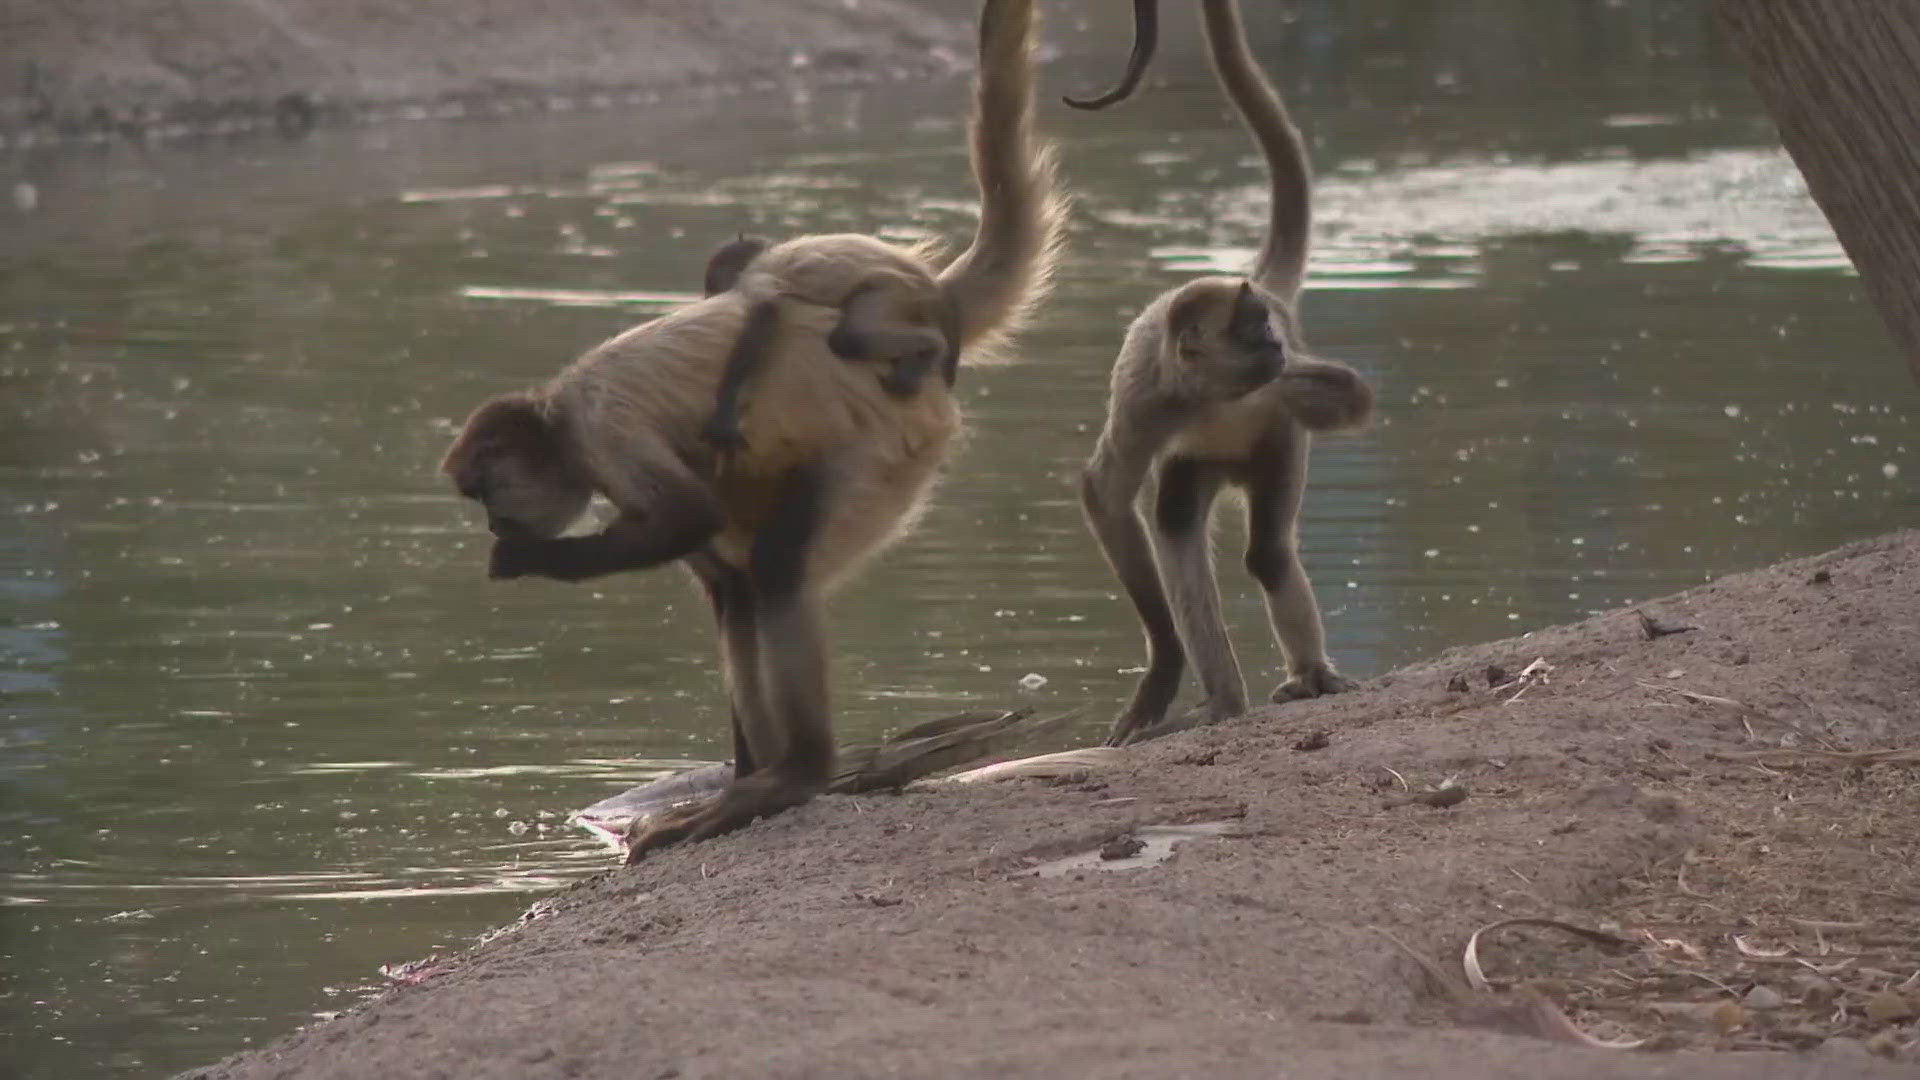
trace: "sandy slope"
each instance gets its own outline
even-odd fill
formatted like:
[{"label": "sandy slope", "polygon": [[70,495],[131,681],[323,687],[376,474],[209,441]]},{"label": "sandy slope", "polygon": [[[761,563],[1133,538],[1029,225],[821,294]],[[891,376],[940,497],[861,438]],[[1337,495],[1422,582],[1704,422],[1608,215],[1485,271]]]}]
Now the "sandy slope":
[{"label": "sandy slope", "polygon": [[[1902,533],[1711,584],[1642,609],[1700,629],[1648,641],[1631,611],[1459,651],[1393,672],[1343,699],[1297,704],[1139,749],[1123,765],[1076,784],[1009,783],[888,796],[831,797],[719,841],[675,851],[581,884],[466,957],[346,1015],[192,1075],[203,1077],[570,1077],[1000,1075],[1395,1077],[1857,1077],[1914,1075],[1919,987],[1920,889],[1920,763],[1847,756],[1853,750],[1920,747],[1920,533]],[[1482,960],[1505,1001],[1522,978],[1596,1035],[1652,1037],[1664,1053],[1593,1050],[1465,1026],[1452,1003],[1377,927],[1454,971],[1467,933],[1506,915],[1546,915],[1616,931],[1630,943],[1612,950],[1530,930],[1489,937]],[[1159,865],[1041,878],[1023,872],[1151,823],[1227,820],[1235,836],[1188,841]],[[1399,804],[1390,766],[1417,789],[1455,773],[1472,794],[1451,810]],[[1538,657],[1554,666],[1547,682],[1487,688],[1489,663],[1517,672]],[[1293,748],[1318,727],[1332,732],[1325,749]]]}]

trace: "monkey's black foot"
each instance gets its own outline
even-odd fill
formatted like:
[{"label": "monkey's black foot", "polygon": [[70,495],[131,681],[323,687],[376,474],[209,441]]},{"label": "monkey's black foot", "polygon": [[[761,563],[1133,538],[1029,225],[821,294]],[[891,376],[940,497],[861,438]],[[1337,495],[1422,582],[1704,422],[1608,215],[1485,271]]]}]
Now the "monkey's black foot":
[{"label": "monkey's black foot", "polygon": [[880,378],[880,385],[891,396],[904,399],[913,397],[917,394],[921,380],[920,374],[908,374],[896,369]]},{"label": "monkey's black foot", "polygon": [[1228,700],[1209,701],[1195,706],[1176,716],[1165,718],[1155,722],[1126,724],[1127,717],[1116,724],[1105,745],[1112,747],[1133,746],[1177,732],[1210,725],[1245,714],[1244,702]]},{"label": "monkey's black foot", "polygon": [[1155,725],[1143,717],[1127,715],[1116,719],[1115,723],[1103,745],[1111,748],[1115,748],[1127,745],[1136,733],[1143,731]]},{"label": "monkey's black foot", "polygon": [[651,852],[683,842],[696,842],[737,830],[756,820],[798,805],[812,798],[824,785],[798,784],[772,770],[763,771],[734,782],[724,793],[710,801],[672,810],[654,819],[639,833],[629,832],[625,865],[635,865]]},{"label": "monkey's black foot", "polygon": [[1177,732],[1200,726],[1198,718],[1194,712],[1190,711],[1177,717],[1164,718],[1156,723],[1137,726],[1123,732],[1117,730],[1110,735],[1106,745],[1113,747],[1133,746]]},{"label": "monkey's black foot", "polygon": [[675,808],[643,822],[636,821],[629,829],[625,839],[627,850],[624,862],[627,866],[637,864],[647,853],[688,839],[697,817],[717,802],[718,798]]},{"label": "monkey's black foot", "polygon": [[1360,683],[1339,674],[1329,663],[1321,662],[1293,675],[1274,690],[1270,701],[1281,703],[1346,692],[1356,689]]},{"label": "monkey's black foot", "polygon": [[702,429],[702,437],[716,449],[724,453],[733,453],[743,448],[746,444],[737,416],[725,414],[715,414]]}]

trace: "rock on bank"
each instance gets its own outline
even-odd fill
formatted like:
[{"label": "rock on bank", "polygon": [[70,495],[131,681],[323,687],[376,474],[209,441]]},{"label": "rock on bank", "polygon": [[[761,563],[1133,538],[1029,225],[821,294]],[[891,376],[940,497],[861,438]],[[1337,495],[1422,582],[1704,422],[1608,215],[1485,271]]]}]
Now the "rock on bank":
[{"label": "rock on bank", "polygon": [[843,83],[970,64],[971,6],[954,0],[537,0],[0,0],[0,137],[15,145],[60,138],[280,125],[300,127],[319,119],[393,111],[408,115],[453,115],[603,105],[608,95],[691,86],[749,86],[782,79]]}]

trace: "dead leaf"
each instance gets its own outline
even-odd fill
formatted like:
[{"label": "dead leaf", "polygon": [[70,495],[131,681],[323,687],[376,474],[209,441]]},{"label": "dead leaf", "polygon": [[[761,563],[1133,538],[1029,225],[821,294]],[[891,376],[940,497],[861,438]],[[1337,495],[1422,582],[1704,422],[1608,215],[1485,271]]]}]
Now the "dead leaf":
[{"label": "dead leaf", "polygon": [[1491,989],[1479,962],[1478,949],[1482,936],[1504,928],[1516,926],[1534,926],[1559,930],[1599,944],[1620,948],[1629,948],[1634,945],[1630,940],[1602,931],[1593,930],[1573,924],[1551,919],[1522,917],[1503,920],[1481,927],[1471,934],[1462,954],[1462,966],[1469,985],[1476,990],[1486,991]]},{"label": "dead leaf", "polygon": [[1737,1003],[1730,1001],[1723,1001],[1713,1007],[1709,1014],[1710,1023],[1723,1034],[1729,1034],[1747,1025],[1749,1018],[1747,1011]]}]

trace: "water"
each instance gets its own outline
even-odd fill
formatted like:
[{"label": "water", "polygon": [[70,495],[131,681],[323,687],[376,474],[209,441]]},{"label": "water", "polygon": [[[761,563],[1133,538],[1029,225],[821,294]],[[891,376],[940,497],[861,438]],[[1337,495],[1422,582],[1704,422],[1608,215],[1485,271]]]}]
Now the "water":
[{"label": "water", "polygon": [[[742,227],[773,234],[844,228],[964,237],[970,222],[953,85],[715,101],[593,117],[328,132],[306,141],[69,152],[0,165],[36,194],[0,211],[0,706],[0,920],[8,1058],[31,1077],[151,1076],[216,1058],[354,1001],[387,964],[464,946],[556,885],[609,864],[563,814],[671,766],[728,752],[703,603],[672,571],[577,587],[484,581],[478,524],[433,472],[455,422],[484,395],[542,378],[582,348],[690,292],[709,249]],[[1306,322],[1316,348],[1366,369],[1382,390],[1377,428],[1319,442],[1302,535],[1338,662],[1362,677],[1450,645],[1520,632],[1918,520],[1913,386],[1741,79],[1690,6],[1633,3],[1572,13],[1491,1],[1458,18],[1371,22],[1311,4],[1293,33],[1270,17],[1254,27],[1315,140],[1322,216]],[[835,674],[842,737],[859,738],[971,704],[1094,705],[1068,743],[1096,738],[1143,659],[1136,627],[1081,526],[1071,484],[1100,417],[1110,353],[1133,307],[1189,271],[1236,268],[1256,240],[1264,184],[1247,145],[1179,36],[1150,95],[1111,115],[1046,112],[1080,199],[1071,262],[1021,364],[965,374],[976,435],[924,527],[836,605]],[[1226,556],[1229,612],[1255,694],[1280,676],[1256,596]],[[1108,58],[1050,70],[1051,90],[1085,88],[1111,72]]]}]

